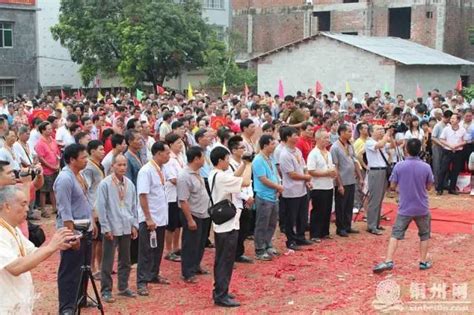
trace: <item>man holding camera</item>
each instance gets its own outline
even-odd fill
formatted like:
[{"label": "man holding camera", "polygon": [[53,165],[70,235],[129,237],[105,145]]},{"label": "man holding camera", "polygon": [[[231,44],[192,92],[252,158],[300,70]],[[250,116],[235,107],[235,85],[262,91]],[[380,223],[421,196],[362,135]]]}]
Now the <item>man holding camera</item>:
[{"label": "man holding camera", "polygon": [[383,126],[375,125],[372,131],[372,137],[368,139],[365,145],[368,168],[368,182],[369,196],[367,216],[367,231],[372,234],[377,235],[381,235],[384,228],[380,226],[380,219],[382,204],[387,185],[387,176],[389,167],[391,167],[389,160],[389,155],[386,150],[388,147],[395,147],[393,136],[394,128],[388,128],[386,133]]},{"label": "man holding camera", "polygon": [[[254,203],[252,185],[242,188],[240,193],[236,194],[233,200],[237,208],[242,210],[241,213],[239,223],[240,226],[235,261],[241,263],[253,263],[253,260],[245,255],[245,240],[249,234],[252,217],[251,208]],[[245,153],[245,146],[243,143],[243,138],[240,136],[232,136],[228,142],[228,147],[231,153],[229,169],[234,175],[241,175],[241,166],[245,165],[245,161],[252,162],[252,154]]]},{"label": "man holding camera", "polygon": [[74,314],[76,307],[76,295],[80,280],[81,268],[82,264],[90,265],[91,252],[92,246],[92,235],[97,232],[92,216],[93,206],[88,197],[88,190],[86,181],[80,171],[86,167],[88,161],[86,149],[83,145],[77,144],[71,144],[65,148],[63,157],[67,166],[61,171],[56,180],[53,187],[57,197],[56,199],[58,212],[58,225],[66,227],[70,230],[75,230],[74,220],[89,220],[90,224],[89,228],[84,232],[83,239],[80,243],[75,244],[69,249],[61,251],[61,257],[58,274],[59,314]]},{"label": "man holding camera", "polygon": [[0,187],[0,295],[2,299],[0,306],[0,314],[32,314],[35,297],[33,284],[30,271],[40,263],[45,260],[58,250],[66,250],[76,245],[77,241],[74,236],[71,230],[63,228],[57,231],[53,236],[48,245],[37,248],[20,231],[19,226],[25,221],[28,208],[29,200],[21,188],[10,185]]},{"label": "man holding camera", "polygon": [[[213,298],[216,305],[226,307],[236,307],[240,305],[229,292],[229,285],[231,280],[238,237],[239,223],[241,209],[237,208],[235,216],[231,219],[221,224],[213,223],[216,250],[214,266],[214,283]],[[251,169],[249,161],[241,164],[235,173],[228,173],[230,153],[228,149],[221,147],[217,147],[212,150],[210,158],[214,168],[209,175],[209,182],[211,194],[211,202],[214,204],[226,199],[233,201],[235,194],[240,193],[241,189],[250,185],[251,181]]]}]

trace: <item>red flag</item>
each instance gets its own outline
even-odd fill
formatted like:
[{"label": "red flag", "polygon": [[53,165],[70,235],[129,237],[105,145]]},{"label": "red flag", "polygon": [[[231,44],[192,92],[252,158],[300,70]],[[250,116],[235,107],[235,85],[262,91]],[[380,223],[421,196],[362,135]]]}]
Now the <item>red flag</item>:
[{"label": "red flag", "polygon": [[211,116],[211,118],[210,125],[212,129],[217,130],[221,127],[226,125],[226,121],[225,117],[213,116]]},{"label": "red flag", "polygon": [[463,88],[462,81],[463,80],[459,79],[456,84],[456,85],[455,89],[459,92],[461,92]]},{"label": "red flag", "polygon": [[423,97],[423,92],[420,86],[418,85],[420,84],[417,84],[416,89],[416,97],[419,98]]},{"label": "red flag", "polygon": [[156,91],[158,95],[162,95],[165,91],[165,89],[159,85],[157,83],[156,87]]},{"label": "red flag", "polygon": [[66,99],[66,95],[64,91],[62,90],[64,89],[61,89],[60,96],[61,96],[61,100],[65,100]]},{"label": "red flag", "polygon": [[247,102],[248,101],[249,91],[248,85],[245,83],[244,88],[245,101]]},{"label": "red flag", "polygon": [[323,88],[322,84],[318,81],[317,80],[316,85],[315,91],[316,95],[321,92],[322,92]]}]

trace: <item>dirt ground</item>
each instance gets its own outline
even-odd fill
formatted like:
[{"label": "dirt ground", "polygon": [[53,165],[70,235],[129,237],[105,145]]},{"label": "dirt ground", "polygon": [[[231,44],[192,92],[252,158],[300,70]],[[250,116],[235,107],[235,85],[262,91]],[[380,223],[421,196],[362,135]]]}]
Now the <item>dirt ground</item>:
[{"label": "dirt ground", "polygon": [[[419,314],[412,307],[425,307],[426,313],[448,313],[444,307],[463,307],[461,314],[474,314],[474,234],[440,233],[433,231],[430,252],[430,257],[434,264],[430,271],[418,271],[419,243],[416,229],[408,229],[405,241],[401,242],[396,258],[394,271],[379,275],[372,274],[372,267],[385,258],[390,228],[381,236],[374,236],[365,232],[365,222],[358,222],[354,225],[362,232],[346,238],[337,237],[305,248],[297,252],[286,252],[284,246],[285,236],[277,232],[274,243],[283,254],[272,262],[257,262],[253,264],[238,264],[234,272],[230,290],[243,305],[239,308],[231,310],[214,307],[211,297],[213,281],[212,275],[200,276],[198,284],[186,284],[180,280],[180,264],[163,260],[160,273],[172,281],[171,285],[149,285],[151,296],[132,299],[117,297],[116,303],[104,305],[106,314],[209,313],[250,313],[269,314],[273,313],[324,314],[375,314],[385,310],[392,313]],[[55,254],[32,272],[38,297],[35,307],[35,314],[57,314],[57,268],[60,254]],[[430,195],[430,207],[448,210],[463,210],[474,216],[474,198],[467,195],[438,197]],[[213,249],[206,249],[203,266],[211,271],[213,264]],[[42,222],[49,235],[53,229],[53,219]],[[135,279],[136,271],[135,266],[131,272],[130,286],[132,290],[136,289]],[[246,254],[253,256],[253,241],[246,241]],[[98,314],[97,309],[86,309],[84,314]],[[420,297],[420,287],[424,287],[425,299]],[[386,203],[394,203],[396,198],[387,198]]]}]

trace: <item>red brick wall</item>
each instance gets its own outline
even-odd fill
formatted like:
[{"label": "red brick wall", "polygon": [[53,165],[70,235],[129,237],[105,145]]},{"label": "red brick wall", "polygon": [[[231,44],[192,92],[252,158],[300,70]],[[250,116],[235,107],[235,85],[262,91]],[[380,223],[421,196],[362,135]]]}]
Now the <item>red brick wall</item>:
[{"label": "red brick wall", "polygon": [[241,42],[241,43],[238,44],[238,51],[241,52],[247,52],[248,47],[247,43],[248,37],[248,17],[245,13],[244,15],[240,15],[232,17],[232,31],[238,34],[240,38]]},{"label": "red brick wall", "polygon": [[[420,6],[412,7],[411,22],[411,40],[418,43],[432,48],[436,48],[436,35],[437,11],[437,7],[433,5],[428,5],[424,6]],[[432,12],[432,18],[427,18],[427,12]]]},{"label": "red brick wall", "polygon": [[[449,53],[462,58],[467,58],[474,59],[474,46],[470,44],[468,28],[474,26],[474,10],[470,7],[461,8],[453,4],[448,4],[446,11],[445,36],[444,39],[444,50]],[[468,2],[466,0],[460,2]]]},{"label": "red brick wall", "polygon": [[359,10],[355,11],[331,11],[331,31],[336,32],[356,31],[360,34],[362,34],[364,30],[366,21],[365,10]]},{"label": "red brick wall", "polygon": [[253,20],[253,52],[265,52],[303,38],[304,32],[304,13],[295,11],[290,13],[254,15]]},{"label": "red brick wall", "polygon": [[251,8],[273,8],[278,7],[295,6],[299,6],[304,5],[304,0],[232,0],[232,4],[233,10],[241,10]]}]

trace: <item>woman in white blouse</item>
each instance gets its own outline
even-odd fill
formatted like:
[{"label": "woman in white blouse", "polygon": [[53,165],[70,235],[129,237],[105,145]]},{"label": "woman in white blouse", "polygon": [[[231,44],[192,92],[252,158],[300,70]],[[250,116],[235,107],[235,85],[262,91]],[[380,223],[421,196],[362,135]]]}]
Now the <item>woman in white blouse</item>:
[{"label": "woman in white blouse", "polygon": [[[417,139],[423,142],[424,136],[424,132],[422,128],[420,126],[420,122],[418,117],[417,116],[413,116],[410,121],[409,124],[409,128],[405,133],[405,142],[404,147],[409,139]],[[422,151],[424,151],[426,146],[422,146]]]}]

